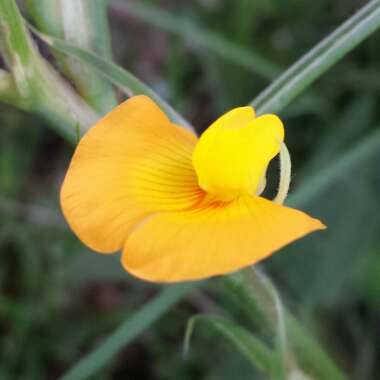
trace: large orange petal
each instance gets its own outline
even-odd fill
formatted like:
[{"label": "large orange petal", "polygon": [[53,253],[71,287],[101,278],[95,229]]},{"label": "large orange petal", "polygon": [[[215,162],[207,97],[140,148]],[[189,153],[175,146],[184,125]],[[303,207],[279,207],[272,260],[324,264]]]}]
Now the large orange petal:
[{"label": "large orange petal", "polygon": [[196,203],[201,195],[191,161],[191,155],[197,140],[196,136],[184,129],[173,125],[155,103],[145,96],[136,96],[123,103],[100,120],[82,139],[77,147],[61,190],[61,206],[66,219],[73,230],[84,243],[96,251],[108,253],[120,250],[132,228],[146,216],[157,211],[183,210]]},{"label": "large orange petal", "polygon": [[300,211],[279,205],[260,197],[244,197],[229,203],[214,203],[203,209],[154,215],[131,234],[125,245],[122,258],[122,263],[126,270],[138,277],[149,281],[170,282],[189,280],[196,280],[234,271],[257,262],[268,256],[285,245],[315,230],[326,228],[320,221],[312,218]]}]

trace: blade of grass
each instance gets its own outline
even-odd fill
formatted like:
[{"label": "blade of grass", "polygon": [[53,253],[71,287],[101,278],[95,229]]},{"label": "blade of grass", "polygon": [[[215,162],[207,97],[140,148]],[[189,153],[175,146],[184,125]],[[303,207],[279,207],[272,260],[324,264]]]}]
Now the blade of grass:
[{"label": "blade of grass", "polygon": [[107,363],[124,347],[132,340],[141,333],[156,320],[160,317],[171,307],[195,288],[199,284],[186,283],[167,287],[157,296],[152,300],[147,303],[116,329],[101,345],[80,361],[79,365],[75,366],[59,379],[64,380],[80,380],[88,378],[99,370]]},{"label": "blade of grass", "polygon": [[192,129],[189,123],[163,99],[149,87],[128,71],[108,60],[104,59],[93,53],[75,46],[63,40],[49,36],[40,32],[32,26],[29,25],[33,32],[52,48],[79,59],[87,63],[97,70],[102,75],[114,84],[119,87],[129,95],[145,94],[155,100],[162,108],[172,120],[174,122],[187,128]]},{"label": "blade of grass", "polygon": [[267,59],[258,53],[244,48],[218,35],[200,27],[187,18],[176,15],[152,5],[141,2],[128,2],[112,1],[109,8],[119,14],[124,12],[149,23],[166,31],[178,35],[196,47],[216,54],[226,60],[237,64],[264,78],[269,79],[278,74],[280,68],[271,61]]},{"label": "blade of grass", "polygon": [[268,112],[275,113],[280,111],[286,107],[293,99],[299,95],[324,73],[348,53],[374,32],[380,27],[380,0],[373,0],[366,5],[334,31],[331,35],[324,39],[286,71],[257,97],[250,104],[254,106],[259,114]]}]

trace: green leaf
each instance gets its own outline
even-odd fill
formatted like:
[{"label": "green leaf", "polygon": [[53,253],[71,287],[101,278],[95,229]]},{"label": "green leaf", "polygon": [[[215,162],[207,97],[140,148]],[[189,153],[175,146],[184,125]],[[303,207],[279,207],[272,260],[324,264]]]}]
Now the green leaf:
[{"label": "green leaf", "polygon": [[196,324],[200,322],[206,324],[215,329],[219,332],[235,346],[254,366],[265,373],[269,374],[271,372],[273,364],[274,356],[270,349],[267,347],[258,339],[247,330],[239,325],[220,316],[206,315],[194,315],[189,321],[187,325],[184,342],[184,353],[187,354],[189,350],[192,336]]},{"label": "green leaf", "polygon": [[275,113],[284,109],[293,99],[299,95],[324,73],[380,27],[380,2],[377,0],[372,0],[344,23],[329,36],[317,45],[300,59],[268,87],[255,99],[251,103],[256,109],[258,114],[263,114],[268,112]]},{"label": "green leaf", "polygon": [[93,53],[75,46],[63,40],[49,36],[40,32],[33,27],[29,26],[35,34],[39,36],[43,41],[53,48],[69,55],[77,58],[88,64],[97,70],[102,75],[125,91],[129,95],[145,94],[155,100],[173,121],[178,124],[191,129],[191,125],[163,99],[150,88],[128,71],[110,61],[104,59]]},{"label": "green leaf", "polygon": [[103,367],[123,348],[140,334],[156,320],[187,294],[195,288],[198,284],[186,283],[167,287],[156,297],[147,303],[115,330],[112,334],[108,336],[102,344],[81,360],[60,379],[62,380],[80,380],[88,378]]}]

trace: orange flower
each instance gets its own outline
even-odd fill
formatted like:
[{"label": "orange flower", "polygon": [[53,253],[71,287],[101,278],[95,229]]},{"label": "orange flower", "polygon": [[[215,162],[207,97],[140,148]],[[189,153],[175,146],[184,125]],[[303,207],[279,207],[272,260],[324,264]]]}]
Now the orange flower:
[{"label": "orange flower", "polygon": [[260,261],[285,245],[313,231],[325,228],[322,223],[300,211],[280,205],[259,196],[265,185],[265,173],[270,160],[279,153],[284,135],[282,122],[274,114],[256,117],[251,107],[236,108],[215,121],[199,139],[191,132],[173,124],[151,99],[144,96],[135,96],[121,104],[99,121],[79,142],[69,168],[61,190],[61,206],[69,225],[83,243],[99,253],[112,253],[122,249],[122,264],[127,271],[140,278],[151,281],[170,282],[201,279],[237,270]]}]

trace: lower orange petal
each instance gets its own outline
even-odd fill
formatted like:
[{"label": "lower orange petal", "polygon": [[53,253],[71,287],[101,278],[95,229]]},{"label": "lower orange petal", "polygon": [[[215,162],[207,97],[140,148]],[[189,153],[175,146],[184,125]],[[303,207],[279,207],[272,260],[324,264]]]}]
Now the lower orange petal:
[{"label": "lower orange petal", "polygon": [[313,231],[326,228],[321,222],[300,211],[279,205],[260,197],[243,197],[229,203],[214,203],[203,209],[168,213],[160,213],[153,216],[142,224],[130,236],[123,250],[122,263],[126,270],[138,277],[149,281],[170,282],[197,280],[234,271],[257,262],[270,255],[275,251],[297,239]]}]

